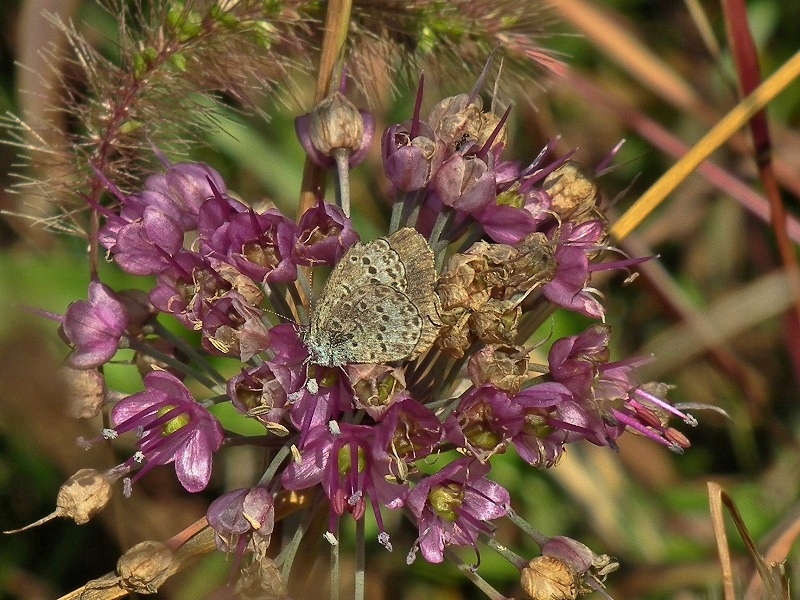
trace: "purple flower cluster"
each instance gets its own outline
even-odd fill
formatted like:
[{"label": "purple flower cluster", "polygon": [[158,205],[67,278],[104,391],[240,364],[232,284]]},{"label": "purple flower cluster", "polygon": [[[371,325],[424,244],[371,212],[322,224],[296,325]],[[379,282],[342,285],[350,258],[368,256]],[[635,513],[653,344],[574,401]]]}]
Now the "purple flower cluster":
[{"label": "purple flower cluster", "polygon": [[[273,521],[273,498],[287,490],[321,489],[330,503],[330,532],[345,512],[360,520],[369,507],[377,519],[382,544],[391,548],[381,511],[403,509],[420,531],[410,557],[418,551],[430,562],[441,562],[448,545],[477,547],[478,537],[493,535],[491,521],[510,513],[509,493],[489,478],[492,457],[513,447],[528,464],[541,468],[555,466],[567,443],[583,440],[609,447],[628,429],[679,451],[689,443],[666,422],[669,415],[692,422],[663,399],[664,386],[638,383],[633,371],[643,360],[610,361],[610,327],[597,323],[581,334],[553,341],[545,367],[533,368],[525,341],[559,307],[601,320],[605,311],[589,282],[599,256],[608,249],[606,224],[592,179],[566,155],[552,160],[549,146],[527,167],[504,158],[507,113],[500,117],[484,111],[475,93],[444,99],[421,119],[422,85],[411,120],[388,128],[382,135],[383,170],[396,191],[391,230],[411,226],[428,238],[437,266],[436,294],[442,325],[433,345],[417,359],[383,364],[316,365],[304,341],[305,325],[278,319],[307,314],[301,299],[310,296],[309,270],[337,264],[359,238],[343,209],[321,200],[295,222],[274,209],[259,212],[233,196],[216,170],[204,164],[176,164],[147,179],[141,192],[128,195],[106,181],[118,207],[94,207],[106,217],[99,239],[119,266],[132,275],[155,276],[149,309],[136,318],[115,294],[97,281],[90,286],[89,301],[72,304],[63,319],[63,331],[75,349],[68,362],[73,368],[90,369],[106,363],[121,344],[151,357],[157,369],[144,376],[144,391],[117,402],[111,413],[113,428],[106,437],[136,430],[138,451],[123,467],[140,477],[153,466],[174,463],[178,479],[189,492],[202,491],[210,481],[213,455],[237,436],[224,430],[208,407],[228,401],[245,417],[265,426],[264,443],[275,459],[267,478],[253,488],[234,491],[212,504],[207,515],[222,550],[242,552],[250,542],[268,543]],[[334,127],[327,127],[323,113],[316,138],[310,132],[308,115],[297,124],[305,149],[315,153],[346,146],[357,163],[368,144],[373,122],[365,114],[336,108]],[[200,333],[202,347],[187,351],[158,331],[157,314],[171,315],[187,328]],[[182,379],[192,377],[218,396],[199,403]],[[226,377],[209,368],[205,356],[228,356],[233,367]],[[437,457],[435,474],[424,474],[419,462]],[[363,120],[360,126],[347,128],[347,115]]]}]

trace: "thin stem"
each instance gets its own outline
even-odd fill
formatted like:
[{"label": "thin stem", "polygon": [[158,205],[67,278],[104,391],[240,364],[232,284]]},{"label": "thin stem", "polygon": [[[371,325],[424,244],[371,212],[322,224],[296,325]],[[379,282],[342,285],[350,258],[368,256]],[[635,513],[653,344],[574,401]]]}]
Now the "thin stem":
[{"label": "thin stem", "polygon": [[333,151],[333,155],[336,163],[338,184],[337,191],[337,202],[348,219],[350,216],[350,183],[349,174],[348,151],[343,148],[338,148]]},{"label": "thin stem", "polygon": [[226,394],[225,387],[218,384],[208,378],[204,372],[194,368],[170,355],[160,352],[148,344],[135,339],[129,339],[129,347],[134,350],[161,362],[168,366],[176,369],[192,377],[207,388],[217,394]]},{"label": "thin stem", "polygon": [[487,536],[482,536],[482,540],[487,544],[487,546],[496,552],[520,570],[528,565],[528,561],[502,544],[499,544],[494,538]]},{"label": "thin stem", "polygon": [[297,527],[292,537],[275,560],[275,564],[282,564],[281,571],[281,576],[284,581],[288,581],[293,563],[303,537],[307,533],[316,514],[315,510],[306,510],[300,523]]},{"label": "thin stem", "polygon": [[334,536],[336,543],[331,545],[331,585],[330,596],[331,600],[339,600],[340,566],[340,549],[339,545],[340,533],[339,520],[336,518],[336,524],[335,531],[331,532]]},{"label": "thin stem", "polygon": [[523,519],[513,510],[509,510],[507,514],[507,518],[518,527],[536,543],[540,550],[549,539],[549,538],[531,526],[528,522]]},{"label": "thin stem", "polygon": [[355,567],[355,579],[354,583],[355,587],[354,596],[354,600],[364,600],[365,596],[365,531],[364,518],[356,519],[356,538],[355,542],[356,546]]},{"label": "thin stem", "polygon": [[491,600],[508,600],[508,598],[502,594],[476,573],[474,566],[465,563],[455,552],[446,547],[445,554],[448,560],[454,563],[461,572],[482,592]]},{"label": "thin stem", "polygon": [[[335,84],[341,75],[342,59],[346,44],[349,29],[352,0],[330,0],[327,7],[325,26],[325,32],[322,45],[318,75],[314,101],[315,105],[325,98],[331,90],[337,88]],[[304,167],[298,215],[300,215],[315,204],[318,189],[324,189],[326,170],[313,163],[307,156]]]},{"label": "thin stem", "polygon": [[431,233],[429,237],[428,242],[432,249],[436,250],[443,232],[453,217],[454,211],[446,209],[438,214]]},{"label": "thin stem", "polygon": [[[157,335],[173,344],[188,357],[197,363],[219,384],[226,385],[228,380],[220,374],[208,361],[206,356],[197,351],[194,346],[190,344],[184,339],[176,335],[155,319],[152,323],[153,332]],[[213,386],[208,388],[217,391]],[[202,383],[202,379],[197,380]]]},{"label": "thin stem", "polygon": [[290,447],[288,444],[284,444],[279,450],[275,456],[267,469],[262,476],[257,485],[261,486],[266,485],[271,482],[275,475],[275,474],[285,458],[287,457],[290,452]]},{"label": "thin stem", "polygon": [[396,200],[392,206],[391,218],[389,228],[389,234],[393,233],[399,230],[401,221],[405,206],[405,201]]}]

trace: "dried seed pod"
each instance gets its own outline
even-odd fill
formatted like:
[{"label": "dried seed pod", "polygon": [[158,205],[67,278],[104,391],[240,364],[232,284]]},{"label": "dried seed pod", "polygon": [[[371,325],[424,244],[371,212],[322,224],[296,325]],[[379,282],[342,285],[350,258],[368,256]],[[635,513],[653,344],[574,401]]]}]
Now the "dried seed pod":
[{"label": "dried seed pod", "polygon": [[552,200],[551,209],[563,220],[569,220],[577,224],[583,222],[596,206],[598,195],[598,186],[579,164],[573,161],[569,161],[548,175],[544,180],[543,189],[548,192]]},{"label": "dried seed pod", "polygon": [[523,383],[529,378],[528,369],[528,354],[525,348],[518,346],[514,346],[490,344],[471,356],[469,360],[467,370],[473,384],[477,387],[489,382],[499,389],[507,391],[512,394],[518,393]]},{"label": "dried seed pod", "polygon": [[102,375],[96,369],[74,369],[65,365],[60,372],[67,384],[69,403],[68,412],[71,417],[79,419],[88,419],[98,415],[106,401],[106,386]]},{"label": "dried seed pod", "polygon": [[520,583],[527,596],[532,600],[575,600],[578,596],[579,586],[575,576],[566,564],[552,557],[540,556],[531,560],[528,565],[522,569]]},{"label": "dried seed pod", "polygon": [[121,579],[121,586],[128,591],[146,594],[153,594],[173,572],[170,568],[172,564],[173,552],[166,544],[156,541],[144,541],[130,548],[117,562],[117,572]]},{"label": "dried seed pod", "polygon": [[256,600],[284,600],[289,598],[288,589],[286,584],[281,577],[280,571],[271,559],[265,557],[254,561],[242,569],[240,577],[236,584],[234,592],[236,597],[245,600],[251,599]]},{"label": "dried seed pod", "polygon": [[107,474],[91,469],[81,469],[68,479],[60,488],[57,496],[56,509],[49,515],[24,527],[14,530],[6,531],[7,534],[20,532],[35,527],[58,517],[70,518],[80,525],[84,524],[105,508],[111,497],[111,485],[114,481]]}]

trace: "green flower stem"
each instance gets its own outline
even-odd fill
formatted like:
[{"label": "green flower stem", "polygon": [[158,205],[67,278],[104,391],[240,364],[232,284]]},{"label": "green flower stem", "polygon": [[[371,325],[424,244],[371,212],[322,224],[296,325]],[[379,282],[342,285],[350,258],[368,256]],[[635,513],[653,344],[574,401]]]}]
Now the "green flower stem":
[{"label": "green flower stem", "polygon": [[337,188],[337,202],[347,218],[350,218],[350,180],[349,176],[348,151],[342,147],[333,151],[333,155],[336,163],[338,184]]},{"label": "green flower stem", "polygon": [[281,565],[281,576],[284,581],[289,581],[292,566],[301,542],[311,527],[312,523],[316,516],[317,511],[313,510],[306,510],[301,521],[295,530],[291,539],[275,559],[275,563]]},{"label": "green flower stem", "polygon": [[264,486],[270,483],[284,460],[290,452],[290,446],[287,444],[283,444],[262,476],[257,485]]},{"label": "green flower stem", "polygon": [[337,543],[331,545],[331,587],[330,596],[331,600],[339,600],[340,568],[340,546],[338,542],[340,538],[340,533],[339,522],[337,518],[336,523],[336,531],[332,532]]},{"label": "green flower stem", "polygon": [[[208,361],[206,356],[197,351],[194,346],[186,342],[186,340],[173,334],[170,330],[157,321],[153,325],[153,331],[160,337],[172,343],[205,370],[213,379],[217,384],[221,384],[224,387],[222,393],[225,393],[225,387],[227,384],[227,379],[220,374]],[[211,386],[209,389],[217,390]]]},{"label": "green flower stem", "polygon": [[520,517],[512,509],[507,513],[507,518],[518,527],[535,542],[540,549],[542,548],[549,538],[534,528],[526,521]]},{"label": "green flower stem", "polygon": [[482,592],[491,600],[507,600],[506,596],[502,594],[481,577],[477,573],[473,565],[466,564],[452,549],[446,547],[445,554],[448,560],[454,563],[462,574],[466,577]]},{"label": "green flower stem", "polygon": [[510,563],[520,570],[528,565],[528,561],[505,546],[500,544],[494,539],[488,536],[484,537],[482,535],[482,539],[487,545],[489,547],[496,552]]},{"label": "green flower stem", "polygon": [[356,551],[355,562],[355,576],[354,585],[355,589],[354,596],[354,600],[364,600],[365,596],[365,529],[364,518],[356,519],[356,534],[355,547]]},{"label": "green flower stem", "polygon": [[218,384],[207,377],[205,373],[192,367],[185,363],[178,360],[174,357],[156,350],[151,346],[138,340],[132,339],[129,342],[129,347],[134,350],[148,356],[180,371],[190,376],[210,390],[217,394],[221,395],[226,393],[225,387]]}]

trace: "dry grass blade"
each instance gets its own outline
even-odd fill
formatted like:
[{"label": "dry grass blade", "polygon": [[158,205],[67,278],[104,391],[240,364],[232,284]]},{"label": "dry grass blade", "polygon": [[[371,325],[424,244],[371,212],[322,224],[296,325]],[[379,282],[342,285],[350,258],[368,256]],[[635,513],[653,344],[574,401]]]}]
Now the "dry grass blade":
[{"label": "dry grass blade", "polygon": [[689,85],[668,68],[660,58],[638,40],[603,10],[589,3],[578,0],[549,0],[557,9],[562,17],[586,35],[589,40],[598,47],[599,51],[621,64],[639,81],[646,87],[669,98],[670,102],[690,112],[695,111],[702,103],[701,99]]},{"label": "dry grass blade", "polygon": [[790,284],[785,273],[779,272],[764,276],[718,300],[703,313],[695,313],[694,318],[684,314],[685,322],[652,337],[646,345],[644,351],[658,356],[660,360],[642,369],[650,377],[661,377],[696,358],[710,349],[724,347],[727,341],[761,323],[774,318],[791,307]]},{"label": "dry grass blade", "polygon": [[778,95],[800,76],[800,51],[787,61],[755,90],[741,101],[684,156],[649,188],[637,201],[611,228],[611,235],[618,240],[624,239],[658,206],[706,159]]},{"label": "dry grass blade", "polygon": [[[772,142],[766,113],[763,109],[752,116],[749,126],[755,149],[755,159],[763,186],[770,203],[772,225],[782,262],[790,272],[797,275],[799,268],[793,245],[787,230],[787,213],[783,204],[772,160]],[[761,79],[756,46],[748,22],[746,7],[742,0],[724,0],[722,4],[725,12],[727,31],[743,95],[750,93],[757,87]],[[794,311],[795,329],[800,323],[800,287],[796,276],[793,280]],[[787,344],[796,345],[795,336],[787,336]],[[795,356],[799,353],[795,347]]]},{"label": "dry grass blade", "polygon": [[723,573],[723,581],[726,600],[735,600],[734,578],[724,521],[723,505],[727,509],[754,562],[757,571],[765,590],[765,594],[760,596],[748,593],[747,598],[753,598],[760,597],[772,600],[789,600],[788,590],[782,565],[767,564],[752,538],[733,500],[719,484],[712,482],[708,482],[708,489],[711,513],[717,542],[717,546]]},{"label": "dry grass blade", "polygon": [[[656,148],[676,159],[688,152],[689,148],[679,137],[653,119],[639,112],[632,103],[624,98],[618,97],[610,90],[602,87],[573,69],[565,68],[565,77],[580,98],[588,106],[595,107],[620,120]],[[698,167],[697,172],[709,182],[737,201],[747,210],[764,222],[770,222],[770,206],[766,198],[741,179],[712,161],[707,159]],[[792,215],[787,215],[787,229],[790,239],[800,244],[800,221]]]}]

